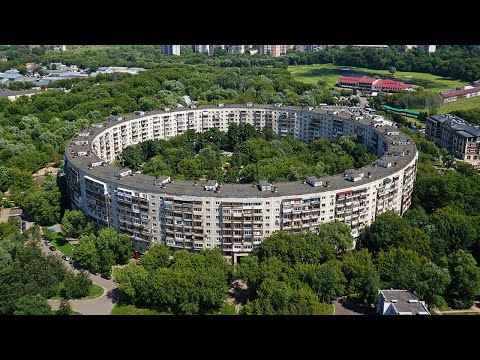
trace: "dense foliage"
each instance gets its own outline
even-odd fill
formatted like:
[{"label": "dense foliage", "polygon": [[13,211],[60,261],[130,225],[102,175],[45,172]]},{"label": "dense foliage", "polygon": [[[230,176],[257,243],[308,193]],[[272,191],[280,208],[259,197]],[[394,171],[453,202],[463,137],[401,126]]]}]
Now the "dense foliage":
[{"label": "dense foliage", "polygon": [[[75,275],[67,270],[60,258],[52,254],[47,256],[43,255],[38,243],[40,239],[38,236],[39,232],[38,228],[29,229],[25,238],[20,232],[19,224],[10,222],[8,223],[0,223],[0,314],[43,314],[50,313],[49,307],[45,300],[54,296],[68,294],[70,298],[84,296],[85,290],[89,292],[91,281],[88,277],[84,280],[85,276]],[[78,287],[82,287],[83,293],[76,292]],[[68,279],[74,279],[73,283]]]},{"label": "dense foliage", "polygon": [[[348,294],[360,301],[369,303],[375,300],[378,292],[378,276],[373,266],[370,256],[367,252],[359,252],[344,255],[338,250],[344,246],[350,249],[354,242],[349,227],[342,223],[335,222],[319,226],[319,236],[309,232],[297,235],[280,231],[265,239],[259,247],[254,249],[251,256],[242,260],[237,269],[236,276],[247,282],[252,294],[250,300],[242,310],[243,314],[287,315],[291,314],[302,315],[324,314],[326,304],[330,304],[334,297]],[[344,234],[342,238],[338,236]]]},{"label": "dense foliage", "polygon": [[111,272],[113,264],[125,264],[133,255],[134,251],[132,242],[129,236],[125,234],[120,234],[111,228],[104,228],[99,231],[98,235],[91,233],[82,235],[79,240],[79,246],[74,249],[73,258],[79,265],[97,272],[108,274]]},{"label": "dense foliage", "polygon": [[[366,147],[360,142],[356,136],[350,137],[341,136],[331,140],[318,139],[306,144],[288,137],[283,139],[268,129],[257,130],[249,124],[231,124],[226,134],[214,128],[200,134],[190,131],[169,140],[149,140],[140,144],[127,146],[120,155],[123,165],[150,175],[159,176],[166,175],[182,180],[215,179],[220,182],[250,182],[262,180],[279,181],[291,181],[304,179],[308,176],[317,176],[332,175],[349,169],[362,167],[374,161],[376,156],[368,152]],[[234,151],[233,157],[227,157],[222,155],[222,151]]]},{"label": "dense foliage", "polygon": [[118,271],[117,280],[125,302],[174,314],[205,314],[217,311],[221,308],[227,296],[228,283],[231,277],[231,270],[227,263],[218,250],[205,250],[199,253],[193,253],[182,250],[175,252],[173,257],[170,257],[171,251],[163,245],[157,244],[151,248],[148,254],[143,257],[139,263],[131,263],[126,267]]}]

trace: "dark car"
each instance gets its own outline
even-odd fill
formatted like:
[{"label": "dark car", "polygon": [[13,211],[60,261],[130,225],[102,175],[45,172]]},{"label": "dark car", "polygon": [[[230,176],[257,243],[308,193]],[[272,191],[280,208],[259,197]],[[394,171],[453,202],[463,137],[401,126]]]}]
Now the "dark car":
[{"label": "dark car", "polygon": [[112,279],[112,276],[108,274],[101,274],[101,277],[105,279],[110,280]]},{"label": "dark car", "polygon": [[49,246],[49,250],[51,251],[55,251],[57,249],[53,246]]}]

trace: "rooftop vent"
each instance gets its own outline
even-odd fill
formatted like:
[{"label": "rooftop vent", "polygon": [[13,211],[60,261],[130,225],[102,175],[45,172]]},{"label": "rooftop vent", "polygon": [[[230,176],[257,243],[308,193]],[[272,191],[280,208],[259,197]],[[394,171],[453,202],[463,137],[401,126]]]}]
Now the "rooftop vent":
[{"label": "rooftop vent", "polygon": [[409,298],[408,303],[418,303],[418,300],[414,299],[410,299]]},{"label": "rooftop vent", "polygon": [[392,299],[391,302],[393,303],[397,303],[397,300],[396,299]]}]

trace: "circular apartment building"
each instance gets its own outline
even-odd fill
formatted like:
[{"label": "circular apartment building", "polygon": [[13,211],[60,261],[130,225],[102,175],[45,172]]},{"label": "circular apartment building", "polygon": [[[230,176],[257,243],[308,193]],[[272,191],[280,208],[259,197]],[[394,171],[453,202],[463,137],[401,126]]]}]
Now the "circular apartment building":
[{"label": "circular apartment building", "polygon": [[[301,108],[247,104],[245,105],[224,105],[170,109],[146,113],[136,111],[132,117],[113,117],[108,121],[96,124],[77,134],[65,148],[65,168],[70,198],[74,208],[81,209],[99,225],[112,227],[131,236],[137,251],[144,252],[154,243],[161,243],[175,249],[199,250],[218,247],[235,262],[238,256],[246,255],[266,237],[279,230],[298,232],[316,229],[320,224],[335,220],[349,224],[355,237],[360,230],[374,221],[377,216],[388,210],[403,214],[410,205],[417,166],[418,153],[412,140],[396,128],[394,124],[354,108]],[[262,180],[257,184],[219,184],[213,179],[202,185],[189,181],[173,181],[167,177],[156,178],[133,172],[127,169],[120,170],[110,164],[126,146],[152,139],[168,139],[190,130],[201,132],[213,127],[226,132],[231,123],[248,123],[257,128],[268,127],[281,136],[291,135],[294,139],[307,142],[319,138],[330,139],[340,135],[356,135],[379,159],[370,165],[333,176],[318,178],[311,177],[303,181],[271,183]]]}]

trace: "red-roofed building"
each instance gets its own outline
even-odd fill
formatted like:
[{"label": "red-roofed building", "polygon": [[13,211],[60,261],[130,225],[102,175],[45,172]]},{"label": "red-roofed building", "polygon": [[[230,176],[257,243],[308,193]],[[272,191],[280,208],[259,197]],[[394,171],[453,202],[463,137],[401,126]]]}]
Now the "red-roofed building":
[{"label": "red-roofed building", "polygon": [[339,78],[337,82],[340,87],[365,90],[371,90],[371,87],[375,79],[367,77],[356,77],[344,76],[340,78]]},{"label": "red-roofed building", "polygon": [[24,65],[26,65],[27,69],[31,70],[32,69],[36,66],[36,63],[34,62],[28,62]]},{"label": "red-roofed building", "polygon": [[466,87],[458,89],[444,91],[440,92],[441,97],[442,96],[444,104],[445,103],[453,102],[467,98],[478,96],[480,95],[480,87]]},{"label": "red-roofed building", "polygon": [[403,90],[412,90],[411,85],[396,81],[390,80],[385,80],[377,79],[366,77],[358,77],[344,76],[339,78],[337,82],[338,86],[347,88],[364,90],[373,91],[384,91],[389,92]]},{"label": "red-roofed building", "polygon": [[374,91],[395,92],[393,91],[408,90],[406,91],[412,90],[412,89],[411,85],[396,81],[387,79],[384,80],[380,79],[375,81],[372,85],[372,90]]}]

